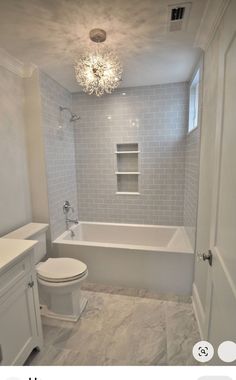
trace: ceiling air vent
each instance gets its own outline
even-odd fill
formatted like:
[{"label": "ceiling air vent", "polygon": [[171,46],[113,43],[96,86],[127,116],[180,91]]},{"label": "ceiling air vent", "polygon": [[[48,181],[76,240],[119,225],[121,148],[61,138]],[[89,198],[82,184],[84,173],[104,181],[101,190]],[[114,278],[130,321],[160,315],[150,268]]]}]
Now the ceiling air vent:
[{"label": "ceiling air vent", "polygon": [[168,27],[169,31],[173,32],[176,31],[181,31],[185,30],[189,16],[191,5],[191,3],[183,3],[179,4],[171,5],[168,7],[169,13],[169,23]]},{"label": "ceiling air vent", "polygon": [[171,21],[182,20],[184,16],[185,8],[186,7],[179,7],[175,8],[172,8],[171,13]]}]

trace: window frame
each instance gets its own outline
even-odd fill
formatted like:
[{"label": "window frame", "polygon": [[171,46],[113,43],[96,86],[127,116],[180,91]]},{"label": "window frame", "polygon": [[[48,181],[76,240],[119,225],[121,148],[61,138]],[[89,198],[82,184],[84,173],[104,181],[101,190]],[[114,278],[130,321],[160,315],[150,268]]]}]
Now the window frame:
[{"label": "window frame", "polygon": [[200,121],[200,104],[199,106],[200,100],[200,87],[201,73],[201,69],[199,65],[194,72],[194,74],[189,87],[189,108],[188,129],[188,134],[189,134],[199,127]]}]

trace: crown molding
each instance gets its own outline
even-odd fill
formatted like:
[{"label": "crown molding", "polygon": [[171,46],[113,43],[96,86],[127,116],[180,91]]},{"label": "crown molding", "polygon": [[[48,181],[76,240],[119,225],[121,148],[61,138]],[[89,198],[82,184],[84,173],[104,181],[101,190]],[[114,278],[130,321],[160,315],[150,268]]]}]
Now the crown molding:
[{"label": "crown molding", "polygon": [[223,16],[225,11],[229,4],[231,0],[208,0],[206,5],[202,19],[195,39],[195,46],[200,48],[205,51],[206,51],[214,36]]},{"label": "crown molding", "polygon": [[23,78],[30,78],[35,70],[37,69],[37,66],[35,64],[31,63],[30,63],[26,65],[24,65],[23,74]]},{"label": "crown molding", "polygon": [[13,73],[22,78],[30,77],[32,74],[36,67],[34,64],[28,64],[26,65],[22,62],[8,53],[7,51],[1,48],[0,49],[0,66]]}]

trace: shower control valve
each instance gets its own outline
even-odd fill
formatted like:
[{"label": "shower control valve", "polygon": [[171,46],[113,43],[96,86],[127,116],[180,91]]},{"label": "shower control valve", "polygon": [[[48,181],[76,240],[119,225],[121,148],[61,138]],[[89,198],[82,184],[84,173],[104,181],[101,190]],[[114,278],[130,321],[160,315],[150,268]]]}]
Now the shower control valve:
[{"label": "shower control valve", "polygon": [[68,214],[69,211],[72,210],[70,211],[74,212],[74,208],[70,205],[70,202],[66,200],[64,203],[63,208],[63,210],[64,214]]}]

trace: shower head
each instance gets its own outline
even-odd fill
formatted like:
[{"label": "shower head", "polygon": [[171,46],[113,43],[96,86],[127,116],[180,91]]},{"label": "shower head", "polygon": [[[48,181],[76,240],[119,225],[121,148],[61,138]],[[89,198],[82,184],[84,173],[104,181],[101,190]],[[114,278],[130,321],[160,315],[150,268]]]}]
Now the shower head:
[{"label": "shower head", "polygon": [[77,115],[73,113],[72,112],[68,107],[65,107],[59,106],[60,112],[67,111],[69,112],[71,116],[69,120],[71,122],[72,122],[76,121],[80,119],[80,116]]}]

